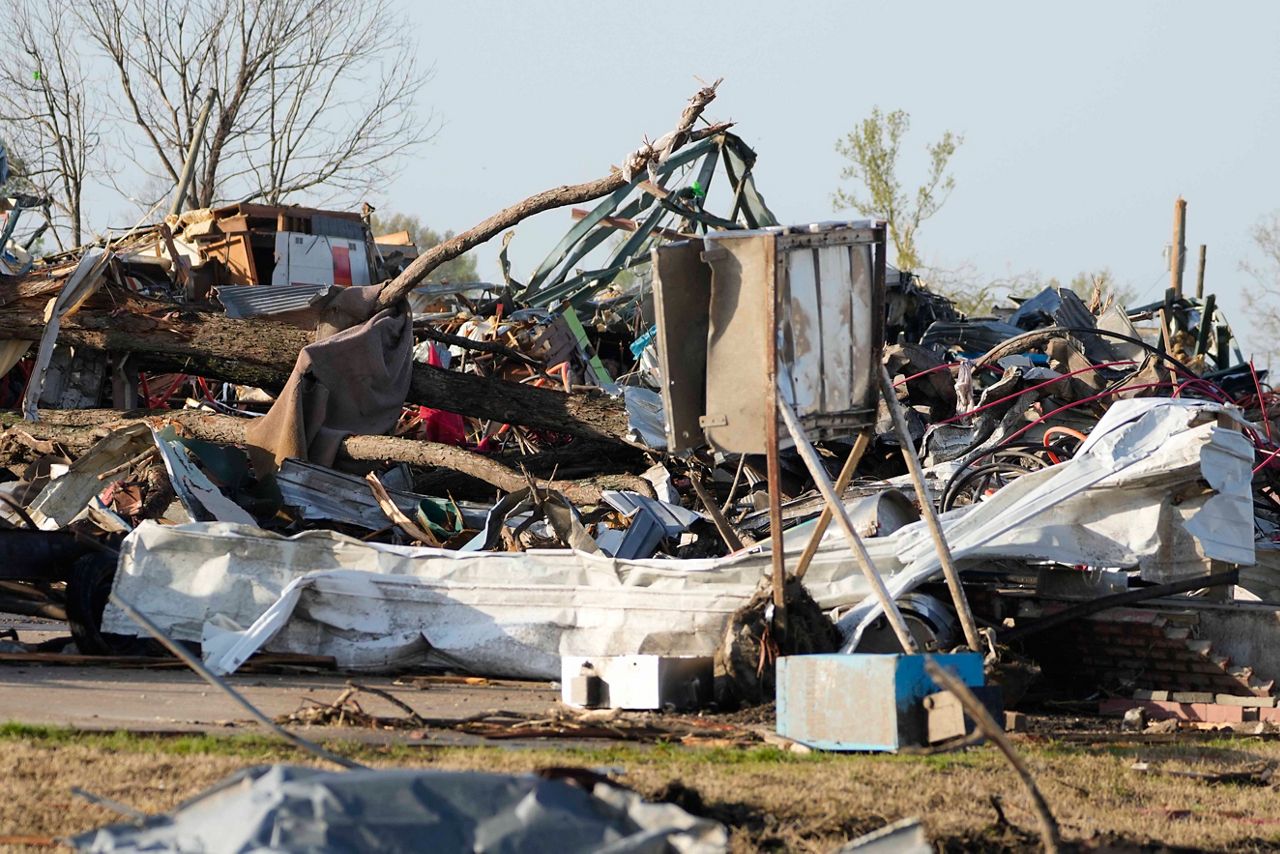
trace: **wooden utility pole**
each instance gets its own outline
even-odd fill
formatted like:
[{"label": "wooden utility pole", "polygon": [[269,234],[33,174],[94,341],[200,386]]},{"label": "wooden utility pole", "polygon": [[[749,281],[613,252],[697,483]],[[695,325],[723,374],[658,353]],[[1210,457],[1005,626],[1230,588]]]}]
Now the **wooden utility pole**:
[{"label": "wooden utility pole", "polygon": [[1206,262],[1206,256],[1207,248],[1205,244],[1200,244],[1199,249],[1196,288],[1196,295],[1197,299],[1204,299],[1204,278]]},{"label": "wooden utility pole", "polygon": [[1175,298],[1182,296],[1182,278],[1185,265],[1185,238],[1186,216],[1186,202],[1180,195],[1175,202],[1173,235],[1171,255],[1171,285]]}]

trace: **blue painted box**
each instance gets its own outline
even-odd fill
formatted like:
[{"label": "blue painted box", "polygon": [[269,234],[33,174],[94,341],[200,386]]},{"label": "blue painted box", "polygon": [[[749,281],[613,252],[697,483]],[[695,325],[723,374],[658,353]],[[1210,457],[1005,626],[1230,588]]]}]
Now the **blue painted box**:
[{"label": "blue painted box", "polygon": [[[925,743],[925,714],[921,699],[940,690],[924,671],[924,655],[884,654],[825,654],[784,657],[778,661],[776,684],[777,734],[817,749],[836,751],[894,751],[904,746]],[[958,676],[968,686],[984,685],[983,659],[977,652],[932,655],[937,664]]]}]

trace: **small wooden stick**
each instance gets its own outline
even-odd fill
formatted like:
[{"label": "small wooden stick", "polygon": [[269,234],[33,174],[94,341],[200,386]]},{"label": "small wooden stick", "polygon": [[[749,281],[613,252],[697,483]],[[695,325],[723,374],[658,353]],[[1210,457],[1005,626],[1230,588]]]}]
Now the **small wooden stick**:
[{"label": "small wooden stick", "polygon": [[383,485],[374,473],[370,472],[365,478],[377,502],[386,516],[408,535],[430,546],[438,548],[442,547],[442,543],[428,531],[419,526],[399,509],[392,500]]},{"label": "small wooden stick", "polygon": [[1056,854],[1060,851],[1061,839],[1058,826],[1029,769],[1015,751],[1011,742],[1001,728],[978,699],[961,680],[941,667],[931,656],[926,656],[924,663],[926,672],[935,683],[955,696],[962,706],[966,715],[971,719],[980,731],[998,747],[1018,774],[1031,799],[1040,824],[1040,833],[1047,854]]},{"label": "small wooden stick", "polygon": [[712,519],[718,532],[730,551],[738,551],[744,546],[719,508],[701,485],[696,472],[690,470],[690,482],[699,500],[703,505]]}]

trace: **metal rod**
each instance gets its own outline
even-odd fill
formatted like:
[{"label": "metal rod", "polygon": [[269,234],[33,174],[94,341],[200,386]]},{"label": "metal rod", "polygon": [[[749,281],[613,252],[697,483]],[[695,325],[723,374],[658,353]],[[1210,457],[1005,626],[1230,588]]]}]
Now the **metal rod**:
[{"label": "metal rod", "polygon": [[128,805],[89,791],[77,786],[72,786],[70,791],[74,795],[79,797],[92,804],[108,809],[128,818],[135,824],[141,824],[148,818],[147,814]]},{"label": "metal rod", "polygon": [[1210,294],[1203,302],[1201,308],[1201,314],[1194,356],[1206,353],[1209,342],[1209,335],[1213,328],[1213,323],[1216,305],[1216,294]]},{"label": "metal rod", "polygon": [[981,640],[952,555],[944,535],[925,484],[923,472],[918,461],[906,422],[887,371],[882,364],[879,370],[881,393],[892,417],[906,463],[915,489],[922,513],[938,554],[949,591],[963,630],[967,646],[974,651],[981,651]]},{"label": "metal rod", "polygon": [[223,680],[209,670],[187,650],[170,638],[153,622],[113,591],[109,595],[110,601],[122,610],[127,616],[150,634],[167,649],[211,685],[224,693],[240,706],[255,720],[285,740],[321,758],[348,769],[366,769],[364,765],[334,753],[321,746],[285,729],[259,710]]},{"label": "metal rod", "polygon": [[[794,572],[796,578],[803,578],[832,519],[832,510],[825,505],[811,534]],[[870,443],[870,434],[865,431],[858,434],[852,449],[842,468],[835,483],[835,491],[838,496],[842,496],[852,479],[858,465]]]},{"label": "metal rod", "polygon": [[[798,418],[788,403],[779,396],[777,400],[777,407],[801,457],[833,515],[846,537],[862,572],[871,586],[904,652],[909,654],[917,651],[917,647],[897,605],[871,560],[827,474],[815,450],[808,440]],[[775,540],[774,549],[781,543]]]},{"label": "metal rod", "polygon": [[209,118],[217,92],[217,88],[211,88],[199,115],[189,148],[169,212],[170,215],[177,215],[181,212],[184,198],[190,185],[194,172],[196,159],[200,145],[203,139]]}]

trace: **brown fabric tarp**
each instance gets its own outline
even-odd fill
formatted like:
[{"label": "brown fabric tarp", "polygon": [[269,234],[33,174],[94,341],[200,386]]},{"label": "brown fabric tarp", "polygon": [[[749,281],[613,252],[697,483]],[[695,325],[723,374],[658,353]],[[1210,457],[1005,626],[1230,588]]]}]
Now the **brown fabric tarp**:
[{"label": "brown fabric tarp", "polygon": [[406,306],[394,307],[373,314],[379,287],[344,289],[325,309],[316,332],[316,342],[302,349],[286,385],[267,415],[249,424],[246,433],[255,467],[261,476],[272,474],[285,459],[292,458],[332,466],[342,439],[351,434],[376,435],[388,433],[398,421],[411,382],[413,341],[411,316]]}]

